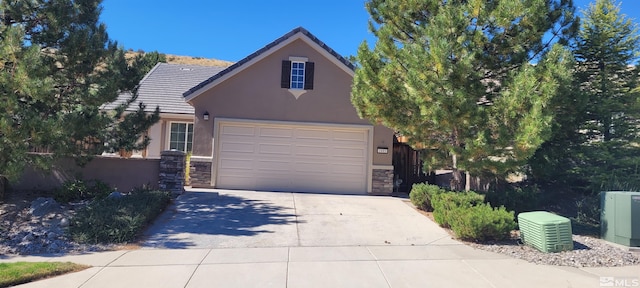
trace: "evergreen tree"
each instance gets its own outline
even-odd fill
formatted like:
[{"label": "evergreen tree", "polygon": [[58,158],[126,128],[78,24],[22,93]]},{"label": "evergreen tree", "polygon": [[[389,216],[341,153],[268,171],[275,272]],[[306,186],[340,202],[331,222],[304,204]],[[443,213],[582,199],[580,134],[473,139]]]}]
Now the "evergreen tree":
[{"label": "evergreen tree", "polygon": [[[120,92],[133,90],[146,71],[136,60],[132,66],[126,59],[124,52],[107,36],[105,24],[98,22],[101,9],[100,0],[13,0],[0,2],[0,104],[0,174],[14,179],[28,163],[47,168],[53,157],[33,157],[27,152],[36,148],[46,148],[53,152],[54,157],[69,156],[76,158],[81,163],[104,150],[103,143],[113,136],[114,124],[126,117],[123,106],[114,112],[101,111],[100,106],[115,101]],[[158,110],[154,114],[139,120],[145,125],[157,120]],[[129,105],[133,99],[122,105]]]},{"label": "evergreen tree", "polygon": [[[640,149],[638,145],[640,114],[640,98],[637,90],[638,80],[638,71],[633,65],[637,59],[639,39],[636,25],[624,15],[620,13],[620,7],[610,0],[597,0],[584,11],[584,17],[576,42],[574,52],[577,60],[574,89],[578,109],[571,110],[575,116],[562,123],[565,131],[571,131],[568,137],[555,135],[550,143],[564,148],[560,150],[547,147],[538,152],[539,156],[532,164],[534,175],[542,181],[553,182],[558,178],[569,180],[564,183],[574,189],[595,192],[605,189],[627,189],[630,183],[636,189],[640,188]],[[555,166],[554,158],[565,160],[561,166]]]},{"label": "evergreen tree", "polygon": [[366,42],[361,43],[357,57],[359,65],[354,78],[352,101],[360,116],[385,125],[408,137],[413,147],[425,149],[425,162],[428,169],[449,168],[454,170],[451,187],[461,190],[461,168],[476,175],[502,176],[520,167],[549,136],[555,110],[548,107],[555,102],[560,90],[571,78],[570,66],[574,60],[571,54],[555,42],[564,42],[576,28],[571,1],[520,0],[508,1],[371,0],[365,4],[371,16],[370,29],[378,39],[372,50]]}]

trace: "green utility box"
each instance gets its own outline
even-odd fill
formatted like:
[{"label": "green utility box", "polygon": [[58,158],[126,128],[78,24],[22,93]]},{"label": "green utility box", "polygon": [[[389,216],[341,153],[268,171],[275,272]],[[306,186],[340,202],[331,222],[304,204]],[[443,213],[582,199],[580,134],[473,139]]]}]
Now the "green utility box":
[{"label": "green utility box", "polygon": [[600,193],[601,199],[601,220],[600,222],[602,239],[619,244],[631,247],[640,247],[640,192],[609,191]]},{"label": "green utility box", "polygon": [[568,250],[573,250],[573,246],[571,222],[568,218],[557,215],[545,211],[524,212],[518,215],[518,222],[520,230],[520,237],[524,244],[531,246],[543,252],[558,252]]}]

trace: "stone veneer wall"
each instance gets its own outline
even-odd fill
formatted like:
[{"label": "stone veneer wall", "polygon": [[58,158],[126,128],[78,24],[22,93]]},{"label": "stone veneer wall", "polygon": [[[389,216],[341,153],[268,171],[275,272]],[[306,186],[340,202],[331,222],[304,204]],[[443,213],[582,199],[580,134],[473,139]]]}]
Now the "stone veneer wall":
[{"label": "stone veneer wall", "polygon": [[394,174],[393,169],[373,169],[372,178],[372,194],[379,195],[389,195],[393,193],[393,182]]},{"label": "stone veneer wall", "polygon": [[169,191],[174,194],[180,194],[184,192],[185,176],[185,170],[186,154],[180,151],[162,151],[161,153],[159,177],[159,188],[162,190]]},{"label": "stone veneer wall", "polygon": [[204,162],[200,162],[192,158],[190,162],[190,181],[192,187],[203,188],[211,188],[211,174],[212,164],[210,161]]}]

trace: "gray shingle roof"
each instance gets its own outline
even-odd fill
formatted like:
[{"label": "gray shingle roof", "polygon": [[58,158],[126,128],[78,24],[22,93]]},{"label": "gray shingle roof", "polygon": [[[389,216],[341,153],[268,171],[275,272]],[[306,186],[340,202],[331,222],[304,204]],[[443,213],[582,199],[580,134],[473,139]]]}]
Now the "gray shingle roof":
[{"label": "gray shingle roof", "polygon": [[[134,103],[128,107],[127,111],[134,111],[138,109],[139,102],[143,102],[146,106],[146,111],[153,112],[156,106],[160,107],[161,113],[190,114],[194,114],[194,108],[185,101],[183,97],[183,93],[203,81],[224,70],[227,67],[203,66],[178,64],[158,63],[140,82],[138,90],[138,97]],[[106,105],[102,108],[107,110],[114,109],[118,104],[122,103],[132,96],[128,93],[122,93],[115,102]]]},{"label": "gray shingle roof", "polygon": [[339,54],[316,37],[303,27],[298,27],[260,49],[218,73],[196,85],[184,92],[184,97],[186,97],[226,74],[243,65],[266,51],[288,39],[298,33],[302,33],[308,37],[328,52],[333,56],[352,70],[355,70],[355,66],[348,60]]}]

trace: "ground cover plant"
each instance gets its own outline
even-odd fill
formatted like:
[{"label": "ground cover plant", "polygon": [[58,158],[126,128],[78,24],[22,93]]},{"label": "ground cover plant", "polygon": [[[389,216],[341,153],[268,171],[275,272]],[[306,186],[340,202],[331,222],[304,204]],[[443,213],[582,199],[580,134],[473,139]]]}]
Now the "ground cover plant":
[{"label": "ground cover plant", "polygon": [[170,193],[161,191],[139,190],[120,197],[110,197],[96,200],[78,211],[72,220],[69,230],[71,237],[76,241],[82,243],[124,243],[133,241],[147,225],[157,217],[166,207],[169,203],[171,198]]}]

